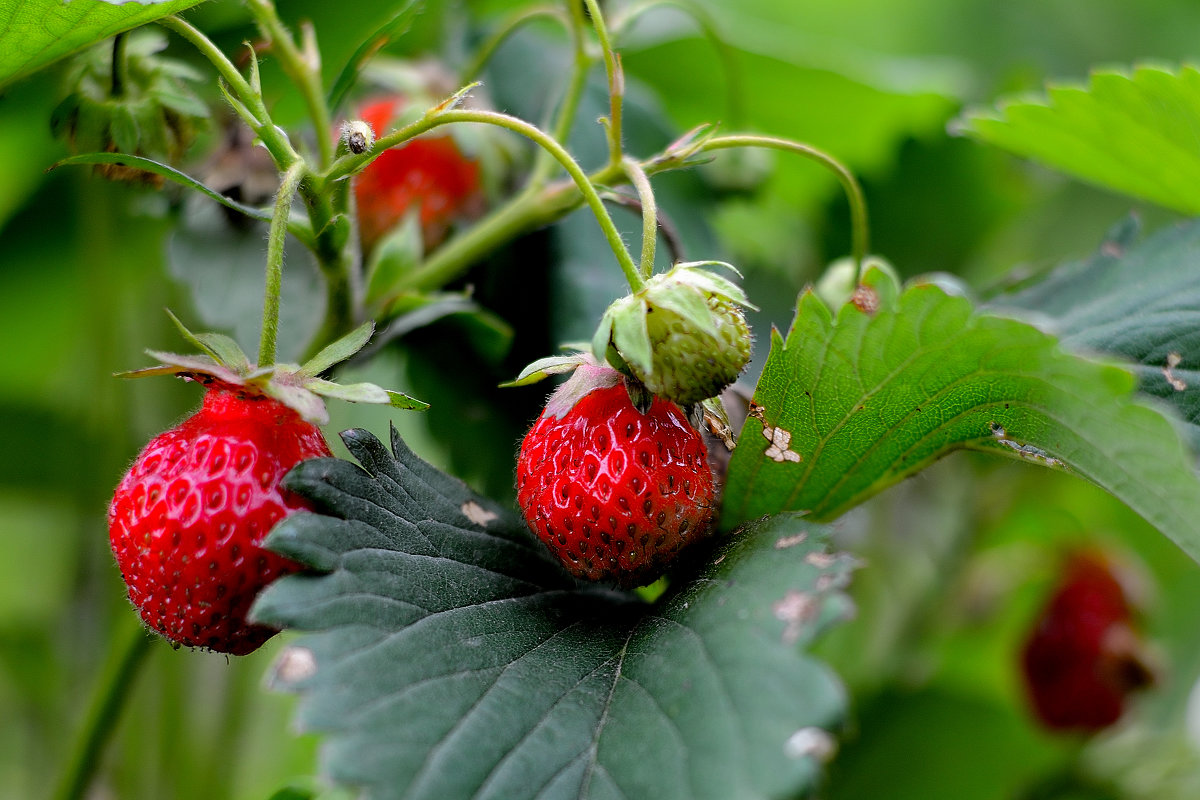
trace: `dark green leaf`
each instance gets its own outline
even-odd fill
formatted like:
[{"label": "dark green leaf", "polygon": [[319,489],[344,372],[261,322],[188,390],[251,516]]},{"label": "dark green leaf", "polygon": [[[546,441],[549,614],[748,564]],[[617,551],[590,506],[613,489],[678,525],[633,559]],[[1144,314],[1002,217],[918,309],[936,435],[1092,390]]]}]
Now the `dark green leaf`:
[{"label": "dark green leaf", "polygon": [[312,460],[292,471],[287,483],[336,517],[297,513],[271,533],[269,546],[317,571],[284,579],[260,596],[254,614],[270,624],[307,631],[281,658],[275,681],[302,694],[300,725],[327,733],[325,763],[335,782],[363,787],[370,798],[504,798],[649,797],[688,800],[793,796],[814,784],[828,727],[840,718],[845,698],[831,673],[799,650],[825,625],[848,611],[840,591],[852,566],[847,558],[826,554],[822,530],[791,515],[758,522],[715,546],[699,545],[692,577],[653,606],[617,591],[575,585],[515,517],[419,460],[393,435],[394,459],[366,432],[350,431],[343,439],[365,470],[334,459]]},{"label": "dark green leaf", "polygon": [[1139,242],[1137,221],[1131,219],[1114,231],[1098,253],[1088,260],[1061,265],[1040,283],[994,302],[993,308],[1038,313],[1038,324],[1059,336],[1066,347],[1079,351],[1113,353],[1131,360],[1143,391],[1173,404],[1187,424],[1185,430],[1194,449],[1200,449],[1200,223],[1192,222],[1180,227],[1167,228]]},{"label": "dark green leaf", "polygon": [[97,0],[73,0],[69,4],[56,0],[0,0],[0,87],[68,55],[119,33],[197,5],[204,0],[181,0],[116,3]]},{"label": "dark green leaf", "polygon": [[1200,483],[1170,422],[1154,410],[1131,402],[1134,376],[1119,367],[1099,364],[1063,352],[1052,337],[1019,321],[975,314],[968,301],[928,284],[915,285],[893,300],[894,283],[881,270],[871,269],[864,280],[875,289],[881,306],[873,315],[846,304],[835,318],[811,290],[801,296],[795,321],[786,342],[775,332],[771,352],[755,393],[756,415],[747,420],[730,467],[723,508],[724,525],[784,510],[808,510],[816,520],[830,519],[956,448],[985,450],[1072,472],[1108,490],[1158,528],[1195,559],[1200,560]]},{"label": "dark green leaf", "polygon": [[1195,145],[1200,133],[1200,71],[1190,65],[1178,69],[1155,66],[1140,66],[1132,70],[1098,70],[1092,73],[1089,85],[1048,85],[1045,96],[1001,101],[996,110],[971,110],[959,120],[958,129],[973,137],[1106,188],[1151,201],[1188,214],[1200,213],[1200,153]]}]

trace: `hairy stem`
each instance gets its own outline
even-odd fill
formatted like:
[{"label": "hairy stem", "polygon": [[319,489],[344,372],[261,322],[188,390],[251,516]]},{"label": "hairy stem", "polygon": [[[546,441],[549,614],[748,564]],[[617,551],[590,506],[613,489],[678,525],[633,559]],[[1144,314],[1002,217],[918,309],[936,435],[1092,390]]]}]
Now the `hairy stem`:
[{"label": "hairy stem", "polygon": [[851,171],[830,155],[810,145],[782,138],[758,135],[730,135],[711,138],[702,144],[698,150],[707,151],[744,147],[762,147],[794,153],[823,165],[835,173],[842,185],[850,206],[852,233],[851,254],[858,271],[856,283],[861,279],[862,263],[869,249],[869,228],[866,202],[860,185]]},{"label": "hairy stem", "polygon": [[595,216],[631,288],[635,291],[643,286],[644,282],[621,238],[591,179],[558,141],[535,126],[519,118],[496,112],[477,110],[447,110],[433,112],[411,124],[380,138],[369,153],[338,159],[323,178],[324,183],[342,179],[361,170],[386,149],[442,125],[454,123],[477,123],[498,126],[525,136],[549,152],[566,170]]},{"label": "hairy stem", "polygon": [[289,168],[299,157],[288,138],[272,121],[261,95],[244,77],[233,63],[200,31],[177,16],[169,16],[156,21],[162,26],[175,33],[190,43],[213,64],[222,79],[254,121],[247,120],[281,170]]},{"label": "hairy stem", "polygon": [[73,747],[69,763],[53,796],[55,800],[80,800],[85,797],[96,771],[102,752],[119,720],[121,712],[135,682],[136,677],[154,640],[140,625],[114,650],[99,682],[84,726]]},{"label": "hairy stem", "polygon": [[641,207],[643,226],[642,232],[641,271],[643,278],[649,279],[653,272],[658,230],[658,218],[656,202],[648,176],[637,161],[626,156],[621,163],[624,172],[636,189]]},{"label": "hairy stem", "polygon": [[610,93],[610,115],[607,127],[610,150],[610,163],[614,165],[620,164],[623,158],[622,139],[622,125],[624,82],[619,59],[613,48],[598,0],[585,0],[603,55]]},{"label": "hairy stem", "polygon": [[305,29],[305,48],[301,49],[290,32],[279,18],[274,3],[270,0],[247,0],[247,5],[264,34],[270,41],[284,71],[300,91],[314,126],[321,167],[327,167],[333,159],[334,145],[331,135],[332,127],[330,113],[322,86],[319,54],[311,27]]},{"label": "hairy stem", "polygon": [[307,166],[302,161],[296,163],[284,173],[277,195],[268,236],[267,259],[264,304],[257,365],[261,367],[274,364],[276,358],[284,248],[293,198],[301,181],[307,173]]}]

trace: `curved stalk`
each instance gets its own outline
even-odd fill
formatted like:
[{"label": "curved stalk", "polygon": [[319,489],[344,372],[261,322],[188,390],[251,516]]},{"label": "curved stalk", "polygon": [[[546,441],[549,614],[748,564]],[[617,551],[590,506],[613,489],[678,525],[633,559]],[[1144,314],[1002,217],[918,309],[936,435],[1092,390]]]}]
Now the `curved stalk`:
[{"label": "curved stalk", "polygon": [[856,283],[861,279],[862,263],[869,249],[869,227],[866,202],[860,185],[851,171],[832,156],[810,145],[782,138],[759,135],[728,135],[711,138],[699,146],[698,151],[704,152],[741,147],[762,147],[795,153],[820,164],[834,172],[843,186],[850,207],[852,234],[851,254],[857,269]]},{"label": "curved stalk", "polygon": [[276,356],[284,248],[293,197],[307,172],[306,164],[298,162],[285,172],[278,191],[268,237],[264,306],[257,366],[262,367],[274,364]]},{"label": "curved stalk", "polygon": [[636,189],[640,201],[643,226],[642,230],[641,271],[643,278],[649,279],[653,273],[658,231],[658,216],[656,203],[649,179],[639,163],[633,159],[625,157],[621,163],[624,172]]},{"label": "curved stalk", "polygon": [[272,121],[259,92],[254,89],[237,68],[214,43],[196,28],[177,16],[170,16],[157,20],[157,23],[180,36],[194,46],[214,67],[237,99],[250,114],[255,124],[251,125],[281,170],[286,169],[299,158],[287,137]]},{"label": "curved stalk", "polygon": [[[584,35],[585,23],[581,4],[575,0],[567,2],[570,15],[567,20],[571,38],[573,58],[571,72],[553,124],[552,135],[558,142],[567,142],[571,132],[586,83],[587,75],[592,63],[587,51]],[[554,160],[547,151],[541,150],[529,177],[529,186],[541,186],[549,176]]]},{"label": "curved stalk", "polygon": [[619,59],[613,48],[598,0],[585,0],[603,55],[609,85],[610,99],[610,115],[607,127],[610,149],[610,163],[614,165],[620,164],[623,158],[622,139],[622,125],[624,82]]},{"label": "curved stalk", "polygon": [[527,137],[550,153],[567,171],[595,216],[632,290],[642,289],[644,282],[590,178],[560,143],[537,127],[521,119],[497,112],[477,110],[448,110],[434,112],[415,122],[379,139],[369,153],[338,159],[321,179],[325,182],[340,180],[358,172],[387,149],[439,126],[458,122],[488,124],[507,129]]},{"label": "curved stalk", "polygon": [[315,35],[310,26],[304,29],[305,46],[303,52],[297,45],[292,35],[279,18],[274,3],[269,0],[247,0],[247,5],[263,33],[270,39],[283,69],[300,91],[314,126],[321,166],[325,167],[333,160],[334,152],[331,117],[321,82],[319,53],[316,46]]}]

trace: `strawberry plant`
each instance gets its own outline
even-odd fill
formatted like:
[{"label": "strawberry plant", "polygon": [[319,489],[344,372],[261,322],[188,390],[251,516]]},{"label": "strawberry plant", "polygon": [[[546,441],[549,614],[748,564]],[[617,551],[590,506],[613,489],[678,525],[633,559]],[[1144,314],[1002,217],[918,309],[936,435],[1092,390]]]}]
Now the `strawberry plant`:
[{"label": "strawberry plant", "polygon": [[[351,6],[267,0],[0,0],[0,299],[13,362],[0,389],[19,466],[0,468],[0,531],[10,550],[0,592],[0,705],[16,723],[0,735],[0,795],[57,797],[416,798],[1192,798],[1200,788],[1200,478],[1200,383],[1196,132],[1196,69],[1173,61],[1084,72],[1118,54],[1073,44],[1050,11],[1017,5],[1044,20],[1074,81],[1045,83],[945,33],[946,60],[900,55],[938,33],[926,21],[988,29],[1015,51],[1023,41],[976,3],[867,0],[863,29],[782,0],[634,2],[470,3],[370,0]],[[1181,0],[1105,19],[1113,31],[1187,16]],[[1170,57],[1176,22],[1147,34]]]}]

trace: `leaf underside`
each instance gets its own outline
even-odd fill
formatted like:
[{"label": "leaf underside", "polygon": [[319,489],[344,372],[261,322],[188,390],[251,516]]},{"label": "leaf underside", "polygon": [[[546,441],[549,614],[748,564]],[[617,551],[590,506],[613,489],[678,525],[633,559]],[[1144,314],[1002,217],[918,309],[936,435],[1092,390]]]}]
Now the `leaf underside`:
[{"label": "leaf underside", "polygon": [[1115,70],[1095,70],[1087,86],[1050,85],[1044,97],[1023,98],[1001,103],[996,110],[970,110],[955,127],[977,139],[1106,188],[1163,205],[1188,214],[1200,214],[1200,154],[1195,145],[1200,136],[1200,71],[1191,65],[1177,69],[1142,64],[1130,72]]},{"label": "leaf underside", "polygon": [[1110,353],[1130,360],[1142,391],[1172,404],[1183,419],[1183,429],[1194,451],[1200,450],[1200,222],[1168,227],[1140,241],[1138,220],[1130,218],[1113,231],[1097,254],[1086,260],[1062,265],[1037,284],[994,301],[991,306],[1002,312],[1036,312],[1039,326],[1059,336],[1064,347],[1074,351]]},{"label": "leaf underside", "polygon": [[198,4],[204,0],[172,0],[168,2],[118,3],[95,0],[73,0],[67,4],[59,0],[0,0],[0,87],[73,53],[119,33],[181,11]]},{"label": "leaf underside", "polygon": [[267,624],[307,631],[282,657],[276,685],[301,693],[300,725],[326,734],[324,760],[334,781],[362,788],[370,798],[678,798],[682,800],[794,796],[811,787],[820,771],[815,747],[844,712],[844,693],[830,671],[800,650],[821,628],[848,613],[848,602],[840,592],[852,566],[849,558],[826,554],[821,529],[790,514],[756,523],[717,543],[696,545],[687,579],[652,606],[627,593],[574,583],[516,518],[415,457],[393,432],[394,460],[379,441],[363,431],[349,431],[343,439],[364,468],[328,458],[302,464],[288,476],[288,485],[334,516],[295,514],[271,532],[269,546],[315,570],[278,581],[259,598],[254,615]]},{"label": "leaf underside", "polygon": [[1120,367],[1096,363],[1064,352],[1053,337],[1017,320],[973,313],[969,302],[928,284],[913,285],[900,296],[882,271],[871,270],[866,279],[880,295],[880,308],[872,315],[846,304],[835,318],[811,291],[802,295],[786,342],[777,332],[753,401],[761,409],[748,419],[731,462],[722,511],[723,525],[787,510],[806,510],[817,520],[830,519],[953,450],[963,448],[990,451],[1077,474],[1110,491],[1200,561],[1200,486],[1177,432],[1160,412],[1132,401],[1135,376]]}]

